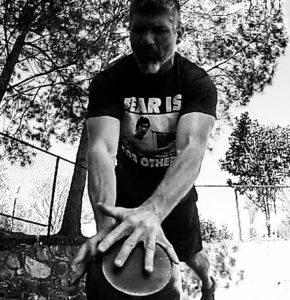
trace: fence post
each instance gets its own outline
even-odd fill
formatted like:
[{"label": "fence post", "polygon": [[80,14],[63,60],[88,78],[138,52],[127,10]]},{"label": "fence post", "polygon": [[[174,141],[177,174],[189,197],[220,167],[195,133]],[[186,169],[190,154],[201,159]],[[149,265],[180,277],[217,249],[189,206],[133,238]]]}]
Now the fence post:
[{"label": "fence post", "polygon": [[52,218],[52,214],[54,201],[56,185],[58,170],[60,157],[57,157],[56,161],[54,177],[52,189],[52,193],[50,207],[49,215],[48,226],[48,231],[47,235],[49,238],[50,234]]},{"label": "fence post", "polygon": [[239,232],[239,237],[240,241],[243,241],[242,234],[241,222],[240,213],[239,206],[238,197],[237,188],[234,188],[235,196],[236,205],[237,213],[238,222]]}]

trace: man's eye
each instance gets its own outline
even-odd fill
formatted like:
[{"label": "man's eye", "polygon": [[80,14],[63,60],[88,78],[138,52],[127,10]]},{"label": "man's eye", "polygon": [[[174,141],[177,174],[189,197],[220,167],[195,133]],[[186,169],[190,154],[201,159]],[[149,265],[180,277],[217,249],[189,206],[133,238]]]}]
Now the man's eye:
[{"label": "man's eye", "polygon": [[168,32],[167,31],[167,29],[162,27],[156,27],[154,30],[154,32],[159,34],[164,33]]},{"label": "man's eye", "polygon": [[132,30],[132,32],[139,34],[144,33],[145,29],[141,27],[133,27]]}]

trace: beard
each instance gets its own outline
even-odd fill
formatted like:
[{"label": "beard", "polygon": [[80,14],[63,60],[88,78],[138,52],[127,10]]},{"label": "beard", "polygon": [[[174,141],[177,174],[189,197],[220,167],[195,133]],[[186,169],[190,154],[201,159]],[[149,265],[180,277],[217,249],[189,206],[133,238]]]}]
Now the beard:
[{"label": "beard", "polygon": [[145,49],[143,48],[138,51],[134,52],[135,57],[141,72],[144,74],[155,74],[159,72],[164,63],[165,63],[173,56],[174,52],[172,52],[162,55],[158,50],[150,48],[151,49]]},{"label": "beard", "polygon": [[149,62],[145,62],[139,61],[137,58],[137,62],[140,69],[143,74],[154,74],[158,73],[161,67],[161,63],[159,62],[153,62],[147,61]]}]

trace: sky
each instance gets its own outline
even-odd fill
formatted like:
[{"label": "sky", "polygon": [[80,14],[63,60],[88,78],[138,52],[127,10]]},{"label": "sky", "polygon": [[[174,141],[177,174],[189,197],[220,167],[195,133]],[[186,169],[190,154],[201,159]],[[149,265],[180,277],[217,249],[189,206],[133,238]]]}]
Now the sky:
[{"label": "sky", "polygon": [[[262,93],[255,94],[248,105],[242,109],[237,110],[234,114],[238,115],[244,111],[248,111],[251,118],[258,120],[260,124],[286,126],[290,124],[290,47],[289,44],[284,55],[278,59],[278,66],[271,86],[267,86]],[[236,235],[238,229],[237,222],[235,201],[233,189],[228,188],[198,188],[199,199],[198,204],[200,216],[204,219],[209,219],[213,220],[218,224],[226,224]],[[204,159],[200,175],[196,183],[198,185],[225,185],[227,180],[230,176],[225,172],[220,170],[218,163],[219,159],[223,158],[228,146],[228,137],[230,133],[230,128],[225,128],[216,143],[212,152],[207,152]],[[54,148],[52,152],[67,158],[75,162],[76,152],[77,148],[62,144]],[[248,212],[244,208],[244,202],[240,200],[241,216],[244,223],[243,227],[247,227],[249,220]],[[287,18],[285,22],[288,28],[290,28],[290,0],[287,0],[285,5]],[[259,226],[265,228],[263,216],[260,216],[260,222],[258,217]]]}]

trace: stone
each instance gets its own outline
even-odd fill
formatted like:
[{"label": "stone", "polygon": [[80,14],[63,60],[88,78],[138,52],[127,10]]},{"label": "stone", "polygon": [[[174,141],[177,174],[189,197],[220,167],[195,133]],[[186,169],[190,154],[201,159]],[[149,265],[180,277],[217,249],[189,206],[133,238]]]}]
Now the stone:
[{"label": "stone", "polygon": [[9,253],[8,251],[0,251],[0,264],[5,262]]},{"label": "stone", "polygon": [[84,295],[78,294],[74,296],[70,296],[69,299],[72,300],[85,300],[86,298]]},{"label": "stone", "polygon": [[9,268],[5,265],[0,265],[0,278],[2,279],[6,278],[10,278],[14,276],[15,274],[15,270]]},{"label": "stone", "polygon": [[6,265],[11,269],[19,269],[20,267],[20,263],[18,257],[13,253],[14,254],[9,254],[6,261]]},{"label": "stone", "polygon": [[51,296],[50,294],[51,298],[51,299],[56,300],[67,300],[67,297],[63,295],[63,292],[54,292]]},{"label": "stone", "polygon": [[29,256],[31,258],[35,259],[35,252],[32,247],[31,245],[28,245],[26,248],[24,255],[25,256]]},{"label": "stone", "polygon": [[51,247],[52,248],[52,252],[55,258],[61,260],[65,261],[69,261],[69,260],[68,256],[67,258],[66,247],[62,245],[59,245]]},{"label": "stone", "polygon": [[51,257],[51,254],[48,247],[46,246],[39,246],[35,248],[35,255],[38,260],[43,261],[50,261]]},{"label": "stone", "polygon": [[60,261],[56,261],[54,265],[53,271],[54,269],[54,274],[60,277],[63,277],[67,275],[68,273],[69,268],[66,262]]},{"label": "stone", "polygon": [[26,271],[30,274],[31,277],[38,278],[47,278],[51,273],[51,268],[46,265],[35,260],[28,256],[27,255],[25,262],[25,267]]},{"label": "stone", "polygon": [[26,280],[25,277],[21,276],[17,277],[16,277],[14,281],[14,285],[16,286],[18,290],[23,291],[28,290],[28,285]]},{"label": "stone", "polygon": [[[5,296],[4,291],[7,291],[8,290],[8,286],[7,282],[3,281],[5,282],[0,282],[0,291],[3,292],[3,296],[2,297],[4,297]],[[1,297],[1,293],[0,296]]]},{"label": "stone", "polygon": [[21,268],[20,268],[16,270],[17,275],[19,276],[23,276],[25,273],[25,269]]},{"label": "stone", "polygon": [[26,278],[27,289],[32,292],[38,292],[39,288],[39,280],[35,279]]},{"label": "stone", "polygon": [[76,256],[80,247],[78,246],[68,246],[67,249],[67,255],[70,259],[74,259]]},{"label": "stone", "polygon": [[79,289],[77,285],[73,286],[64,286],[63,289],[65,295],[69,297],[76,296],[79,294]]},{"label": "stone", "polygon": [[39,284],[39,291],[42,297],[43,296],[48,297],[50,293],[51,286],[49,281],[41,281]]}]

